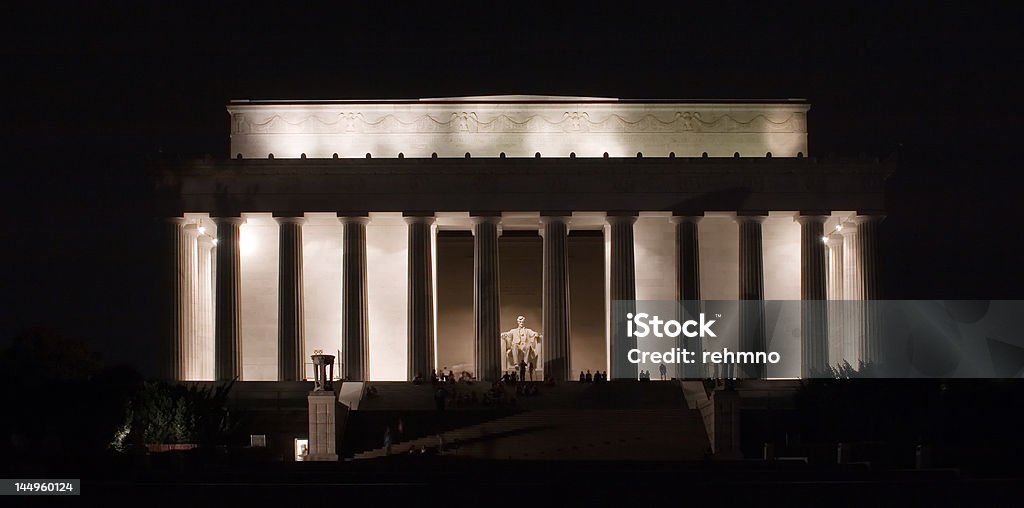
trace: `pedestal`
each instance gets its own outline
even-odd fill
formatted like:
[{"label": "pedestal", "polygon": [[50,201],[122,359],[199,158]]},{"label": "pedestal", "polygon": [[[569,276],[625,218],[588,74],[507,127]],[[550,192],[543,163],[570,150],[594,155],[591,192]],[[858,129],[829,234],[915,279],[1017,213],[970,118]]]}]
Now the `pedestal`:
[{"label": "pedestal", "polygon": [[336,450],[336,397],[334,391],[330,390],[310,392],[308,396],[309,450],[307,461],[338,461]]}]

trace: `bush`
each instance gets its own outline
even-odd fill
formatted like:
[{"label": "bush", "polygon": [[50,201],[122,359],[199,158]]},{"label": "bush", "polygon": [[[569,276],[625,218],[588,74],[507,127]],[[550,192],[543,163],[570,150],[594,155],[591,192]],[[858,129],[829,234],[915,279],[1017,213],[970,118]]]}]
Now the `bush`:
[{"label": "bush", "polygon": [[125,407],[123,422],[118,428],[111,443],[113,449],[123,451],[132,445],[193,443],[207,446],[226,443],[237,426],[232,421],[225,402],[233,383],[211,387],[187,386],[159,381],[146,381]]}]

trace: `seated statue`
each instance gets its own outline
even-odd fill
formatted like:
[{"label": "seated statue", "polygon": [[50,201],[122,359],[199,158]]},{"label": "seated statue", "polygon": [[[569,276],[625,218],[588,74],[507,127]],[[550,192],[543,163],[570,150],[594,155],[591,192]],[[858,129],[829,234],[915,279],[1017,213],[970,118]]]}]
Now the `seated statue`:
[{"label": "seated statue", "polygon": [[503,345],[504,370],[518,371],[520,364],[540,366],[540,343],[543,337],[535,331],[525,326],[525,320],[524,316],[517,316],[517,327],[501,334]]}]

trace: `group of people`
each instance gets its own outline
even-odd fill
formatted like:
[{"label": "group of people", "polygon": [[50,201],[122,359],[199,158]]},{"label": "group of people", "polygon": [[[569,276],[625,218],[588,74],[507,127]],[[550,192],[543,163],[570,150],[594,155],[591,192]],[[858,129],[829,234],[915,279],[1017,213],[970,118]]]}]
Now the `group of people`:
[{"label": "group of people", "polygon": [[[467,371],[462,371],[457,379],[453,371],[453,370],[444,367],[439,375],[436,370],[432,370],[430,377],[430,381],[432,385],[442,384],[465,383],[471,383],[476,380],[473,375]],[[417,374],[413,380],[413,384],[422,384],[424,380],[422,375]],[[444,369],[448,369],[446,374]]]},{"label": "group of people", "polygon": [[[639,381],[649,381],[652,379],[650,370],[641,370],[639,374]],[[660,364],[659,366],[660,380],[668,380],[667,372],[667,368],[665,364]]]},{"label": "group of people", "polygon": [[522,377],[514,370],[511,370],[504,373],[500,378],[500,382],[506,384],[515,384],[521,381],[526,381],[526,379]]},{"label": "group of people", "polygon": [[593,375],[589,369],[585,373],[581,370],[579,377],[579,381],[588,383],[595,382],[607,381],[607,371],[596,371]]}]

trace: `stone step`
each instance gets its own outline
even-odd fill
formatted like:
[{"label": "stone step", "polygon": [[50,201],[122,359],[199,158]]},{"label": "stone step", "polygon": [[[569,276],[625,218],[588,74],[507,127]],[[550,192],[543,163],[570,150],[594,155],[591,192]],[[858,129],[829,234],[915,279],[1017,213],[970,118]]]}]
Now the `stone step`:
[{"label": "stone step", "polygon": [[[614,455],[627,457],[631,454],[640,457],[659,455],[658,448],[662,448],[665,455],[700,459],[709,444],[699,412],[691,410],[586,410],[564,409],[525,412],[497,420],[453,430],[443,434],[446,448],[452,449],[457,441],[461,454],[472,453],[473,449],[501,457],[518,458],[582,458],[591,455],[598,458],[610,448],[622,448]],[[391,454],[407,453],[409,449],[436,448],[438,444],[436,435],[393,444]],[[355,455],[356,460],[386,456],[383,447]]]}]

